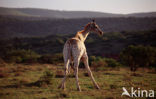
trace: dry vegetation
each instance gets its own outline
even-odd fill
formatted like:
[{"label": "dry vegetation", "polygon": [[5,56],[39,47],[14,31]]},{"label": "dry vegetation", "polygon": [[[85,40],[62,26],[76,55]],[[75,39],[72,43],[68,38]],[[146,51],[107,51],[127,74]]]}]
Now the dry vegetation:
[{"label": "dry vegetation", "polygon": [[64,91],[56,88],[60,82],[63,75],[63,65],[39,64],[5,64],[0,67],[0,99],[38,99],[67,98],[75,98],[90,99],[94,98],[103,99],[124,99],[129,98],[125,96],[121,97],[122,89],[123,86],[127,88],[127,89],[131,87],[145,89],[149,90],[150,89],[156,90],[156,74],[154,70],[152,69],[143,68],[139,68],[134,74],[134,72],[130,72],[129,68],[123,67],[121,67],[117,69],[109,68],[111,67],[105,67],[107,68],[101,70],[95,71],[92,69],[94,76],[101,88],[102,89],[98,90],[94,88],[90,79],[87,74],[86,70],[84,68],[80,68],[79,70],[79,74],[80,84],[82,88],[82,92],[80,92],[76,91],[76,87],[75,80],[72,70],[66,83],[67,87]]}]

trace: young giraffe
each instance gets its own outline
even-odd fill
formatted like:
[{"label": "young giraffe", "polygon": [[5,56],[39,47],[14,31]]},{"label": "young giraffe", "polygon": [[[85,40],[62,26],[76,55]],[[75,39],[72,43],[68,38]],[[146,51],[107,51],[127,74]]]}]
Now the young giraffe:
[{"label": "young giraffe", "polygon": [[77,90],[80,91],[81,91],[81,90],[78,79],[78,67],[81,59],[83,61],[90,77],[91,77],[91,79],[94,85],[97,89],[101,89],[100,88],[97,84],[93,76],[88,63],[88,56],[86,50],[86,48],[84,42],[86,39],[90,31],[91,32],[95,32],[100,35],[103,35],[103,33],[100,29],[98,25],[94,22],[94,19],[93,22],[88,23],[85,27],[84,30],[77,32],[76,36],[67,40],[64,46],[63,52],[65,69],[65,74],[63,79],[61,83],[58,88],[60,88],[64,89],[65,87],[65,81],[70,70],[70,63],[74,62],[74,68],[76,80]]}]

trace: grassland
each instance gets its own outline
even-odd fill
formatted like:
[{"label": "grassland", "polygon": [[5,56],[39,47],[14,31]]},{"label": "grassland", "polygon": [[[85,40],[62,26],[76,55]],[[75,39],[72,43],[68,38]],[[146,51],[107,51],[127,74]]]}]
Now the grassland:
[{"label": "grassland", "polygon": [[[45,64],[6,64],[0,66],[0,99],[54,99],[71,98],[78,99],[80,98],[83,99],[126,99],[130,97],[122,96],[121,98],[122,88],[123,86],[130,90],[130,87],[139,88],[148,90],[153,89],[151,90],[156,90],[156,74],[153,69],[141,68],[136,72],[134,73],[129,71],[129,68],[124,67],[116,69],[110,68],[106,68],[102,70],[96,71],[92,70],[95,78],[101,88],[100,90],[95,89],[90,79],[86,73],[88,72],[83,68],[79,68],[79,79],[82,90],[82,92],[80,92],[76,91],[76,87],[75,80],[72,70],[67,80],[66,84],[66,88],[65,90],[57,89],[58,85],[61,81],[63,73],[63,65],[61,64],[57,65]],[[50,79],[45,77],[49,75]],[[42,80],[45,79],[47,80]]]}]

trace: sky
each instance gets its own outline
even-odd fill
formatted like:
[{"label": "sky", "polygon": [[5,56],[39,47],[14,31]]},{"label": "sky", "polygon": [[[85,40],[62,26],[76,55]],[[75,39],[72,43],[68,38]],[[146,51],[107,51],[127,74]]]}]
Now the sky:
[{"label": "sky", "polygon": [[156,12],[156,0],[0,0],[0,7],[6,7],[23,8],[39,8],[50,9],[57,10],[74,11],[95,11],[111,13],[126,14],[130,13],[145,12]]}]

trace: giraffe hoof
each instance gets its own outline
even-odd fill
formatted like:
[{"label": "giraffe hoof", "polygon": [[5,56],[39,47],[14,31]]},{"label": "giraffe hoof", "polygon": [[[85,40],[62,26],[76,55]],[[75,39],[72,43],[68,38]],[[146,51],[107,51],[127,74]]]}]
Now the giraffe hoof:
[{"label": "giraffe hoof", "polygon": [[81,92],[81,89],[79,88],[77,88],[77,91]]},{"label": "giraffe hoof", "polygon": [[96,89],[100,89],[100,87],[98,86],[96,86]]},{"label": "giraffe hoof", "polygon": [[63,90],[63,88],[62,84],[58,86],[58,89],[62,88]]},{"label": "giraffe hoof", "polygon": [[58,86],[58,89],[62,88],[60,87],[62,86]]}]

